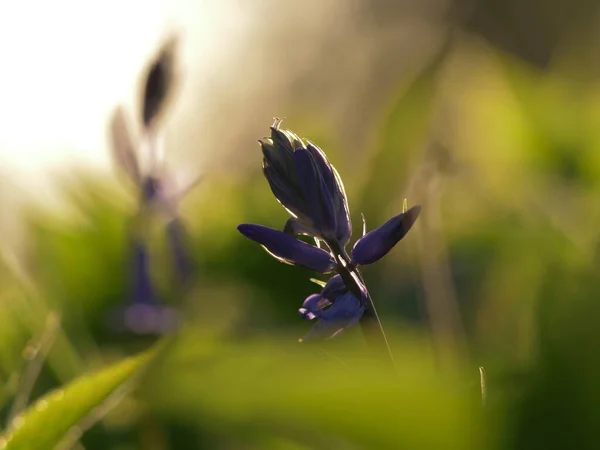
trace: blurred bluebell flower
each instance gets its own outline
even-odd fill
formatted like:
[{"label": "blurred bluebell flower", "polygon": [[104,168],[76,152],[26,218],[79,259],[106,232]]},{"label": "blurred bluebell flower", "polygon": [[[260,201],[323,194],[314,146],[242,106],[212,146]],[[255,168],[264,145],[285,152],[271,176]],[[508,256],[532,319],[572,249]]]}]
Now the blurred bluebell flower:
[{"label": "blurred bluebell flower", "polygon": [[167,169],[164,159],[163,138],[159,118],[164,113],[166,101],[173,89],[173,66],[175,41],[170,39],[146,72],[142,98],[142,128],[139,140],[134,140],[129,131],[123,109],[119,106],[112,115],[110,125],[113,156],[116,166],[125,173],[134,184],[138,192],[139,206],[139,214],[136,220],[137,224],[132,231],[133,239],[133,288],[131,305],[124,314],[129,328],[157,332],[165,327],[159,326],[162,320],[149,271],[147,239],[146,233],[139,234],[138,226],[144,228],[147,222],[160,218],[165,221],[165,233],[173,261],[173,265],[179,285],[189,279],[193,271],[193,262],[186,244],[185,227],[177,212],[178,203],[183,197],[200,179],[198,178],[183,189],[178,189],[171,174]]},{"label": "blurred bluebell flower", "polygon": [[175,36],[172,36],[164,42],[156,58],[151,62],[144,75],[143,91],[141,97],[142,101],[141,116],[144,127],[151,128],[154,124],[158,122],[168,100],[172,96],[176,83],[174,82],[175,74],[175,64],[177,45],[177,40]]},{"label": "blurred bluebell flower", "polygon": [[137,239],[133,239],[132,246],[132,289],[131,297],[125,308],[118,308],[111,318],[111,324],[116,330],[121,332],[125,331],[143,335],[154,334],[163,334],[175,329],[178,321],[178,316],[175,310],[164,306],[158,303],[150,275],[148,253],[143,242]]},{"label": "blurred bluebell flower", "polygon": [[304,340],[319,338],[333,338],[359,322],[367,306],[366,289],[361,289],[362,296],[358,297],[347,289],[341,276],[336,274],[327,283],[319,294],[314,294],[307,297],[299,311],[300,315],[309,320],[317,320],[317,322],[305,336]]}]

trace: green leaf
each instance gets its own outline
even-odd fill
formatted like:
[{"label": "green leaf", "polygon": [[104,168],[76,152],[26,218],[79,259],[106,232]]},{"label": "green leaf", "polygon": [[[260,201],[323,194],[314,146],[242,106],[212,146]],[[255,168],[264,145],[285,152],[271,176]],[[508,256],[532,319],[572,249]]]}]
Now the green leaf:
[{"label": "green leaf", "polygon": [[0,437],[0,450],[34,450],[55,448],[62,440],[70,429],[85,419],[112,394],[134,375],[156,352],[150,351],[137,356],[128,358],[116,364],[91,374],[85,375],[75,380],[65,387],[53,391],[44,396],[23,413],[14,419],[4,437]]},{"label": "green leaf", "polygon": [[325,281],[319,280],[315,278],[310,278],[310,281],[320,286],[321,287],[325,287],[326,283]]},{"label": "green leaf", "polygon": [[[477,372],[468,375],[473,382],[468,391],[463,384],[441,376],[436,370],[425,344],[409,343],[405,336],[388,334],[396,353],[397,373],[370,355],[362,353],[349,341],[338,341],[333,354],[309,345],[288,344],[286,340],[271,336],[266,340],[249,339],[242,343],[229,342],[210,345],[202,334],[190,329],[187,335],[182,333],[165,359],[145,378],[142,393],[152,408],[187,423],[209,428],[213,433],[234,436],[241,430],[249,430],[253,433],[291,438],[310,448],[336,448],[427,449],[466,450],[481,448],[482,422]],[[337,444],[324,445],[323,440],[335,438],[343,440],[347,445],[341,447]]]}]

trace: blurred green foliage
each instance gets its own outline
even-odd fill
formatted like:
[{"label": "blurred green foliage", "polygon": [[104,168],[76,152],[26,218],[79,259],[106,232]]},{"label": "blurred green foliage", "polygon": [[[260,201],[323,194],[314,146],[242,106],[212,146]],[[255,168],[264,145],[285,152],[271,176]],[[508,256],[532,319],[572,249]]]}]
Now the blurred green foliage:
[{"label": "blurred green foliage", "polygon": [[[194,286],[182,297],[171,279],[160,226],[156,228],[151,267],[163,301],[182,310],[186,321],[145,374],[138,389],[86,431],[79,442],[87,449],[305,449],[397,448],[402,449],[597,449],[596,427],[600,420],[600,363],[597,359],[600,283],[598,274],[600,197],[600,83],[582,84],[556,69],[540,72],[477,41],[465,40],[408,80],[402,80],[388,97],[359,162],[347,159],[336,145],[338,131],[313,122],[310,110],[291,115],[285,125],[323,146],[346,183],[357,238],[363,212],[370,230],[401,209],[403,199],[423,205],[423,218],[391,254],[363,272],[391,339],[399,370],[397,374],[370,358],[357,329],[332,342],[305,346],[296,342],[309,326],[296,313],[304,297],[318,290],[309,271],[278,264],[257,246],[239,236],[234,226],[247,221],[282,228],[287,215],[273,198],[260,172],[260,151],[255,145],[256,167],[249,172],[215,171],[181,205],[197,265]],[[158,338],[116,334],[106,325],[109,312],[125,302],[129,294],[127,231],[136,207],[125,186],[89,176],[64,187],[70,209],[55,215],[33,207],[25,218],[27,240],[18,264],[6,254],[0,269],[0,368],[2,416],[6,425],[14,401],[33,372],[36,380],[29,397],[32,402],[54,387],[67,385],[61,405],[48,404],[45,414],[26,426],[34,430],[42,420],[54,435],[77,423],[60,422],[69,407],[85,411],[91,398],[99,402],[121,377],[131,369],[131,359],[83,382],[75,380],[83,373],[101,369],[151,346]],[[478,366],[486,367],[487,403],[481,406]],[[434,323],[431,316],[442,306],[458,312]],[[54,314],[61,322],[48,341],[47,323]],[[37,431],[21,439],[37,439]],[[40,362],[38,373],[30,368]]]}]

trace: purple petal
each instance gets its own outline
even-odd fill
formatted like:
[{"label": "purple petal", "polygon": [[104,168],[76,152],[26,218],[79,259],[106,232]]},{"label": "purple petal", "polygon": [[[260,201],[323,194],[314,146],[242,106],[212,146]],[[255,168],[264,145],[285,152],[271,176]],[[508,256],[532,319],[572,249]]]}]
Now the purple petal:
[{"label": "purple petal", "polygon": [[269,166],[284,177],[289,179],[292,183],[297,184],[297,181],[295,165],[292,146],[288,146],[287,149],[280,146],[275,146],[271,140],[259,140],[263,154],[263,166]]},{"label": "purple petal", "polygon": [[359,323],[360,319],[361,319],[364,312],[364,307],[361,307],[357,313],[355,314],[346,321],[345,324],[331,335],[331,338],[338,336],[347,330]]},{"label": "purple petal", "polygon": [[320,315],[316,315],[319,319],[318,321],[305,336],[304,340],[320,338],[332,338],[337,336],[358,323],[364,312],[364,306],[360,305],[360,301],[349,292],[338,299],[329,309],[322,311]]},{"label": "purple petal", "polygon": [[318,311],[331,304],[328,300],[323,298],[320,294],[311,294],[303,303],[303,307],[299,309],[300,314],[305,318],[312,320],[318,316]]},{"label": "purple petal", "polygon": [[327,159],[323,151],[313,144],[308,142],[307,150],[312,156],[329,192],[334,193],[337,189],[336,181],[333,173],[331,164]]},{"label": "purple petal", "polygon": [[268,182],[272,192],[278,201],[287,209],[297,216],[308,216],[309,214],[308,208],[301,194],[294,187],[290,185],[289,180],[287,179],[272,166],[263,165],[263,173]]},{"label": "purple petal", "polygon": [[328,252],[299,240],[280,231],[260,225],[252,224],[242,224],[237,227],[238,231],[248,238],[262,245],[273,256],[278,259],[288,263],[295,264],[323,273],[331,272],[335,267],[335,263]]},{"label": "purple petal", "polygon": [[358,314],[362,315],[364,309],[359,300],[351,292],[347,292],[336,300],[330,308],[319,311],[318,317],[329,320],[334,320],[347,317],[353,317]]},{"label": "purple petal", "polygon": [[295,237],[301,235],[311,236],[315,236],[317,232],[314,228],[295,218],[290,218],[286,223],[283,231],[284,233]]},{"label": "purple petal", "polygon": [[294,152],[294,156],[298,173],[299,185],[310,212],[310,216],[317,228],[323,230],[328,234],[335,234],[335,215],[333,201],[333,193],[329,191],[324,180],[319,171],[313,156],[305,149],[299,148]]},{"label": "purple petal", "polygon": [[163,109],[169,94],[173,92],[174,78],[174,71],[173,69],[177,42],[175,38],[171,38],[162,47],[156,59],[149,68],[147,72],[142,101],[142,118],[144,126],[149,127],[155,120]]},{"label": "purple petal", "polygon": [[135,183],[139,183],[141,178],[137,156],[131,136],[127,126],[124,113],[122,107],[118,107],[114,112],[111,118],[110,126],[112,155],[116,165],[128,175]]},{"label": "purple petal", "polygon": [[161,183],[159,179],[155,177],[151,176],[146,176],[142,181],[142,202],[145,204],[151,203],[159,197],[161,189]]},{"label": "purple petal", "polygon": [[329,204],[330,211],[327,211],[331,227],[335,227],[335,237],[345,245],[351,237],[351,223],[347,206],[345,191],[341,179],[334,168],[331,164],[322,150],[312,143],[308,143],[307,150],[311,155],[318,169],[324,184],[321,187],[323,198],[331,199],[331,204]]},{"label": "purple petal", "polygon": [[358,264],[363,265],[371,264],[377,261],[388,253],[407,233],[413,225],[418,217],[421,209],[421,206],[415,206],[407,211],[393,218],[378,228],[366,234],[356,242],[352,250],[353,261]]},{"label": "purple petal", "polygon": [[326,298],[333,302],[339,297],[348,291],[343,281],[341,276],[338,274],[329,279],[328,281],[321,291],[321,295]]},{"label": "purple petal", "polygon": [[159,335],[176,331],[180,323],[181,318],[178,311],[156,304],[135,303],[124,307],[120,307],[110,311],[107,316],[108,324],[112,331],[119,333],[132,333],[140,335]]},{"label": "purple petal", "polygon": [[145,246],[140,242],[136,240],[133,245],[134,246],[133,275],[133,303],[154,304],[156,303],[154,292],[149,271],[148,255]]}]

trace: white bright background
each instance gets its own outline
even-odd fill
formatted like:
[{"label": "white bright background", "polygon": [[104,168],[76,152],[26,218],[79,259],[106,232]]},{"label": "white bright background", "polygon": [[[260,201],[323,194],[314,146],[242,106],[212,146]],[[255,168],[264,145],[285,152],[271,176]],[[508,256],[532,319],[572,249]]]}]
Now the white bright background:
[{"label": "white bright background", "polygon": [[0,0],[0,177],[27,191],[42,192],[53,175],[76,164],[104,170],[109,168],[106,129],[108,115],[118,102],[127,102],[132,109],[142,70],[158,48],[162,39],[173,29],[182,39],[180,64],[189,82],[182,86],[183,90],[193,89],[218,66],[219,60],[235,49],[236,37],[243,33],[244,23],[243,16],[235,1],[171,0]]}]

